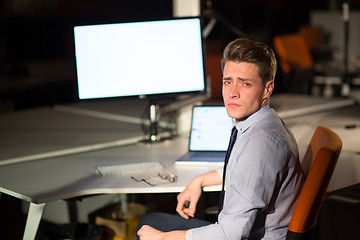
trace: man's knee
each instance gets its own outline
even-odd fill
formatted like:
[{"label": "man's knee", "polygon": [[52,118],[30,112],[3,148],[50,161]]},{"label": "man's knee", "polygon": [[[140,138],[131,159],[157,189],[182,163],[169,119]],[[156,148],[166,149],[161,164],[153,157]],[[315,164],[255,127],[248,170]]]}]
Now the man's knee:
[{"label": "man's knee", "polygon": [[156,212],[151,212],[153,213],[149,213],[143,216],[139,221],[137,229],[139,230],[143,225],[149,225],[155,228],[159,228],[159,225],[161,225],[163,221],[164,215],[164,213]]},{"label": "man's knee", "polygon": [[143,215],[139,221],[138,225],[138,229],[142,227],[141,226],[145,225],[149,225],[150,222],[151,224],[151,218],[152,220],[153,216],[155,213],[147,213],[149,214],[145,214],[144,217]]}]

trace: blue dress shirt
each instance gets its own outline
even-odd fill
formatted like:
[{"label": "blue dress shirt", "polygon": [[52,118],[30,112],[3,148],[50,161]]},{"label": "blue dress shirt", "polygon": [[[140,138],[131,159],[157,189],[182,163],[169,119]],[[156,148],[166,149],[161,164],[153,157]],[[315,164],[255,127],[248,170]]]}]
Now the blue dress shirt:
[{"label": "blue dress shirt", "polygon": [[244,120],[235,124],[238,130],[237,139],[232,151],[226,171],[224,206],[219,215],[217,223],[202,227],[193,229],[189,232],[193,240],[202,239],[228,239],[232,240],[241,239],[258,239],[285,240],[287,228],[298,196],[304,181],[304,174],[300,164],[296,141],[291,133],[279,118],[274,110],[267,105]]}]

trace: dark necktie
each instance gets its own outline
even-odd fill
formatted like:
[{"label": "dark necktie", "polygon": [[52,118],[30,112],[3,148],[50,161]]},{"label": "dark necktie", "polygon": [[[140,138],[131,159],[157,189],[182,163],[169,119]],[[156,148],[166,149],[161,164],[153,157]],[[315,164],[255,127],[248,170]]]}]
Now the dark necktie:
[{"label": "dark necktie", "polygon": [[220,194],[219,203],[219,212],[222,210],[223,206],[224,197],[225,189],[224,191],[225,183],[226,170],[230,155],[237,137],[237,130],[235,126],[234,126],[231,133],[231,137],[230,140],[226,154],[224,163],[223,176],[222,190]]}]

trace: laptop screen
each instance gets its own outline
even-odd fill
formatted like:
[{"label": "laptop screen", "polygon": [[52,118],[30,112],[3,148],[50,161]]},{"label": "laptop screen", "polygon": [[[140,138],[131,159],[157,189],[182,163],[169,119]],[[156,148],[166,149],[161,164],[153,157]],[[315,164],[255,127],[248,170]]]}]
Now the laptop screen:
[{"label": "laptop screen", "polygon": [[228,115],[224,106],[194,106],[193,111],[191,127],[190,134],[190,138],[189,151],[226,151],[227,149],[231,133],[231,130],[234,125],[232,119]]}]

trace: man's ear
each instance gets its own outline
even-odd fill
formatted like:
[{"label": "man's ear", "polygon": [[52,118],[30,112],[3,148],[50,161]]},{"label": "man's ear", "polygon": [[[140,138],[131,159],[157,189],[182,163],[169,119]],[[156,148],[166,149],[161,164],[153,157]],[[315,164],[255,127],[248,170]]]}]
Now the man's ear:
[{"label": "man's ear", "polygon": [[268,81],[265,86],[264,93],[264,98],[269,98],[271,95],[274,89],[274,81]]}]

